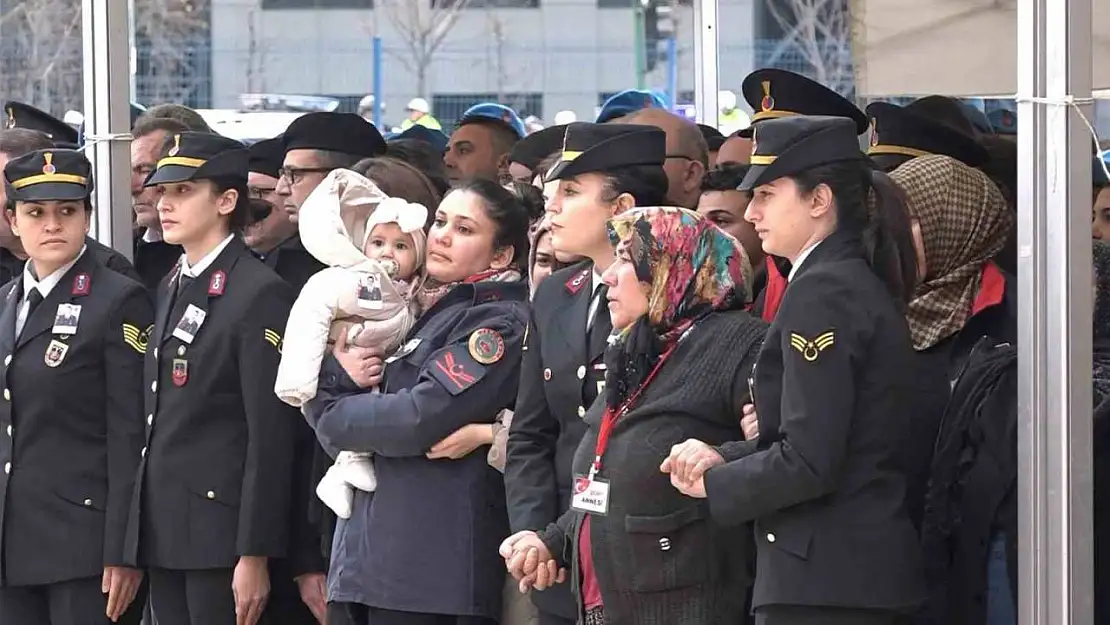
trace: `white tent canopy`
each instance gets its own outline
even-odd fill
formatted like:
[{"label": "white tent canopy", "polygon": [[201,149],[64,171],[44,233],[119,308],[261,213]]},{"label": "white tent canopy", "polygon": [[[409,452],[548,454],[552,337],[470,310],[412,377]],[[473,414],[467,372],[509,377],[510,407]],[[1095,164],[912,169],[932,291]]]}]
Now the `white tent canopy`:
[{"label": "white tent canopy", "polygon": [[[941,94],[957,96],[1012,96],[1017,90],[1017,10],[1015,0],[851,0],[855,29],[853,52],[857,74],[857,91],[863,97]],[[1093,59],[1110,59],[1110,0],[1093,0]],[[1094,63],[1094,89],[1110,89],[1110,63]]]}]

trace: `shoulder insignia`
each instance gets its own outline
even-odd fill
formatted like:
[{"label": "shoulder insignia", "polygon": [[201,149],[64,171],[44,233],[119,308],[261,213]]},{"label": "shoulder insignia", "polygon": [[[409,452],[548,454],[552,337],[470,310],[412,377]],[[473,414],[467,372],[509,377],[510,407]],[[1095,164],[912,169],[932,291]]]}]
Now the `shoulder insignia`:
[{"label": "shoulder insignia", "polygon": [[75,276],[72,291],[72,295],[88,295],[91,287],[91,281],[90,276],[86,273],[80,273]]},{"label": "shoulder insignia", "polygon": [[574,276],[567,282],[565,286],[569,293],[573,295],[579,292],[587,282],[590,274],[590,268],[586,268]]},{"label": "shoulder insignia", "polygon": [[271,345],[281,354],[282,348],[282,336],[277,332],[268,328],[264,330],[264,340]]},{"label": "shoulder insignia", "polygon": [[505,352],[504,340],[498,332],[488,328],[481,328],[471,333],[468,343],[469,353],[476,362],[483,365],[490,365],[499,361],[503,356]]},{"label": "shoulder insignia", "polygon": [[122,329],[124,342],[140,354],[145,354],[149,341],[149,337],[153,329],[152,325],[147,327],[145,330],[141,330],[136,326],[128,323],[124,323]]},{"label": "shoulder insignia", "polygon": [[457,396],[470,388],[483,378],[488,368],[477,362],[461,344],[455,344],[439,353],[428,366],[429,373],[453,396]]},{"label": "shoulder insignia", "polygon": [[812,362],[816,361],[820,353],[833,345],[835,341],[834,332],[830,330],[819,335],[815,338],[811,340],[797,333],[790,333],[790,342],[792,347],[800,353],[807,362]]},{"label": "shoulder insignia", "polygon": [[208,291],[208,296],[218,296],[223,294],[226,284],[226,274],[223,270],[218,270],[211,275]]}]

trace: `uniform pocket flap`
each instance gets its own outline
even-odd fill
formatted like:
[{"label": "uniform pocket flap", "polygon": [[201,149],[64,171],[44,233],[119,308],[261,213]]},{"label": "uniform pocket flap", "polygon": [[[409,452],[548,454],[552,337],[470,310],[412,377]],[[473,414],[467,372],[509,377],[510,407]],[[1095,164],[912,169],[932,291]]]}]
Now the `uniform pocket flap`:
[{"label": "uniform pocket flap", "polygon": [[197,481],[196,483],[186,484],[186,489],[194,495],[200,498],[222,504],[226,506],[238,507],[240,498],[240,489],[238,485],[234,486],[230,486],[226,484],[221,485],[218,480],[213,480],[209,482]]},{"label": "uniform pocket flap", "polygon": [[107,488],[105,484],[74,484],[56,487],[53,492],[61,499],[78,506],[104,512],[106,507]]},{"label": "uniform pocket flap", "polygon": [[628,515],[625,519],[625,530],[630,533],[650,533],[654,534],[672,532],[692,523],[705,519],[706,514],[702,506],[699,505],[685,508],[669,514],[660,516],[638,516]]},{"label": "uniform pocket flap", "polygon": [[803,559],[808,559],[808,554],[814,532],[811,527],[803,525],[777,526],[771,523],[756,523],[756,541],[761,544],[770,546],[781,550]]}]

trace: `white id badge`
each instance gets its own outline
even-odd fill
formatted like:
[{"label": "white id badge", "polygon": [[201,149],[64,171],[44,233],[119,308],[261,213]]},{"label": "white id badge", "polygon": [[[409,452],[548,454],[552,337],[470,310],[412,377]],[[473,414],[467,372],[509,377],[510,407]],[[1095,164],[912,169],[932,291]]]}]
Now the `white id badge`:
[{"label": "white id badge", "polygon": [[609,490],[610,484],[605,480],[579,475],[575,476],[571,508],[576,510],[599,515],[606,515],[608,510]]}]

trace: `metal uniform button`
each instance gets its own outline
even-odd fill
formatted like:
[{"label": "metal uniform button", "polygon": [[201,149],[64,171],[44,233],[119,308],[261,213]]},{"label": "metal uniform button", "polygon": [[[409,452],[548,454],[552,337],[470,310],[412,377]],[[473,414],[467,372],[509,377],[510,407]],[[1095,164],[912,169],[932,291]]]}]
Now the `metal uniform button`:
[{"label": "metal uniform button", "polygon": [[4,361],[4,365],[7,366],[9,365],[12,359],[12,357],[10,354],[5,356]]},{"label": "metal uniform button", "polygon": [[766,536],[766,540],[770,543],[774,543],[776,540],[776,536],[772,533],[768,533]]},{"label": "metal uniform button", "polygon": [[158,358],[158,349],[156,346],[153,351],[153,356],[156,361]]},{"label": "metal uniform button", "polygon": [[141,457],[145,457],[145,456],[147,452],[147,448],[145,446],[141,451]]},{"label": "metal uniform button", "polygon": [[665,537],[659,539],[660,550],[665,552],[671,550],[671,544],[669,538]]},{"label": "metal uniform button", "polygon": [[177,354],[179,356],[184,356],[186,352],[186,347],[183,345],[178,347]]},{"label": "metal uniform button", "polygon": [[550,368],[545,368],[543,372],[543,376],[545,381],[550,381],[552,377],[552,372]]},{"label": "metal uniform button", "polygon": [[157,381],[152,381],[151,386],[151,392],[156,394],[157,390]]},{"label": "metal uniform button", "polygon": [[578,409],[578,416],[581,418],[585,416],[586,414],[586,410],[583,406],[579,406]]},{"label": "metal uniform button", "polygon": [[209,490],[206,494],[207,498],[211,500],[214,500],[217,494],[213,491]]},{"label": "metal uniform button", "polygon": [[6,462],[4,466],[4,470],[5,474],[10,474],[11,467],[11,463],[10,462]]},{"label": "metal uniform button", "polygon": [[6,429],[7,434],[10,438],[12,435],[13,430],[11,425],[9,424]]},{"label": "metal uniform button", "polygon": [[11,395],[10,390],[6,388],[5,388],[3,392],[3,396],[5,401],[10,401]]},{"label": "metal uniform button", "polygon": [[92,499],[88,498],[86,498],[83,502],[84,505],[87,506],[91,506],[93,502]]},{"label": "metal uniform button", "polygon": [[577,376],[579,380],[583,380],[585,377],[586,372],[586,368],[583,364],[583,366],[579,366],[577,370]]},{"label": "metal uniform button", "polygon": [[148,426],[152,425],[154,416],[153,414],[148,414],[147,420],[147,424]]}]

